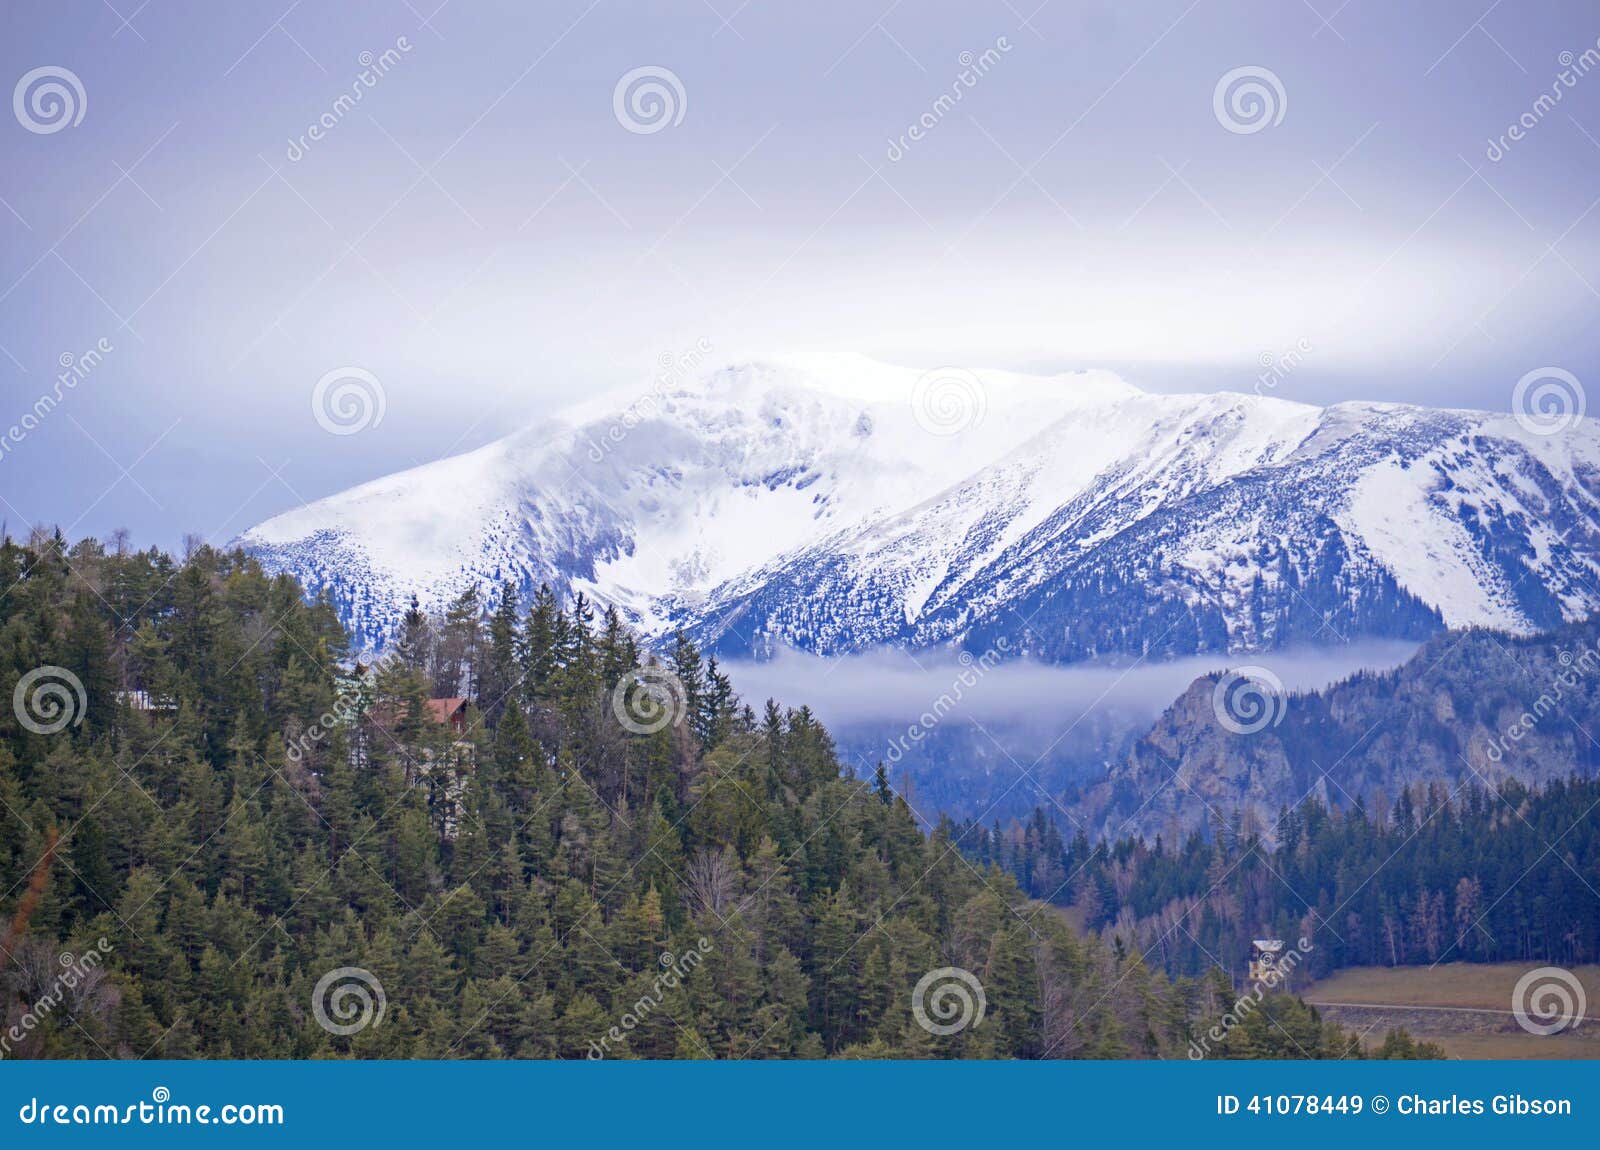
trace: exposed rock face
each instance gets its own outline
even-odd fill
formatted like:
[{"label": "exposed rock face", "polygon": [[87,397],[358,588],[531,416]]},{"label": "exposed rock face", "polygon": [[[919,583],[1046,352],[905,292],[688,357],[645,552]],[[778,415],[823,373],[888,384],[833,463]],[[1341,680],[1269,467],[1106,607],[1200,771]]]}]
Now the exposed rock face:
[{"label": "exposed rock face", "polygon": [[1099,829],[1111,834],[1176,835],[1243,816],[1270,836],[1280,810],[1314,794],[1333,807],[1356,803],[1387,807],[1408,787],[1438,785],[1447,795],[1472,782],[1491,787],[1511,776],[1538,785],[1600,770],[1600,671],[1600,624],[1584,621],[1534,638],[1477,630],[1437,636],[1401,667],[1386,674],[1361,674],[1325,690],[1292,696],[1260,694],[1258,711],[1228,691],[1240,685],[1220,675],[1197,679],[1135,746],[1088,802]]}]

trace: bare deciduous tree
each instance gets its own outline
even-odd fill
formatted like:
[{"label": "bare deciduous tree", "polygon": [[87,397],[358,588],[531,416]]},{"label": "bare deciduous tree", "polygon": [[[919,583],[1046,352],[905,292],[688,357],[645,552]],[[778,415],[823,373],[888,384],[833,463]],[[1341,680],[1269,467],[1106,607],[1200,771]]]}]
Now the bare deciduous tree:
[{"label": "bare deciduous tree", "polygon": [[701,851],[689,864],[686,879],[690,904],[696,913],[709,911],[720,918],[734,900],[739,872],[738,861],[725,851]]}]

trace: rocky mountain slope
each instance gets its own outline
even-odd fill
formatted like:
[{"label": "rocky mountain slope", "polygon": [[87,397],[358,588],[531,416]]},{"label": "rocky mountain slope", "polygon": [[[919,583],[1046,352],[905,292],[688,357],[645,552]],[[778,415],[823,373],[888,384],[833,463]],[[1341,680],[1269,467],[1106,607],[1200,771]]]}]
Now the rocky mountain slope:
[{"label": "rocky mountain slope", "polygon": [[1600,622],[1583,622],[1524,638],[1480,629],[1435,636],[1401,667],[1382,674],[1365,673],[1321,691],[1286,695],[1272,688],[1270,666],[1196,679],[1083,804],[1091,826],[1114,837],[1164,834],[1170,842],[1203,825],[1215,830],[1243,815],[1271,838],[1279,811],[1312,796],[1335,808],[1363,801],[1371,810],[1386,812],[1406,787],[1435,785],[1448,795],[1474,782],[1492,790],[1509,777],[1538,785],[1600,771]]},{"label": "rocky mountain slope", "polygon": [[1589,420],[1550,437],[1530,433],[1508,416],[1359,402],[1320,408],[1257,395],[1149,395],[1102,371],[1045,378],[952,369],[923,373],[846,355],[739,364],[663,382],[642,398],[593,402],[478,450],[365,484],[274,518],[244,533],[239,542],[268,565],[330,594],[362,645],[382,646],[411,593],[435,609],[469,584],[545,583],[616,605],[649,637],[684,629],[721,656],[763,656],[784,645],[832,655],[880,646],[991,648],[1050,661],[1263,650],[1361,635],[1419,639],[1447,627],[1487,626],[1523,633],[1583,616],[1600,604],[1600,434]]}]

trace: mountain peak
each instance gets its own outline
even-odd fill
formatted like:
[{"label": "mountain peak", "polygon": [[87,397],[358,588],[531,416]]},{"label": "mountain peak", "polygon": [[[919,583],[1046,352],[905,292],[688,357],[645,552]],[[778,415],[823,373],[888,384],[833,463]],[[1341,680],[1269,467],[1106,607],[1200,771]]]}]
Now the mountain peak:
[{"label": "mountain peak", "polygon": [[762,654],[784,644],[831,654],[875,645],[994,644],[1052,659],[1253,649],[1353,632],[1413,639],[1449,623],[1526,630],[1600,608],[1590,577],[1600,562],[1600,441],[1588,421],[1541,440],[1505,417],[1379,404],[1306,405],[1259,395],[1150,395],[1101,370],[1046,377],[949,366],[923,371],[856,356],[806,353],[666,373],[646,394],[592,401],[478,450],[377,480],[266,521],[239,540],[271,568],[292,571],[313,591],[327,588],[363,644],[382,645],[412,592],[435,609],[469,584],[548,584],[613,604],[652,637],[683,627],[725,653]]}]

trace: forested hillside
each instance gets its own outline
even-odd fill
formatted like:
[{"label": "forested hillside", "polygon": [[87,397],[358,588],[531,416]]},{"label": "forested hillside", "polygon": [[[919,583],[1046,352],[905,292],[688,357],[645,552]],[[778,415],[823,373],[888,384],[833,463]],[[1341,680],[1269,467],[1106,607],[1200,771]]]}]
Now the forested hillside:
[{"label": "forested hillside", "polygon": [[[1387,672],[1363,672],[1320,690],[1296,693],[1238,691],[1239,676],[1198,678],[1084,799],[1081,817],[1105,837],[1162,835],[1174,843],[1202,824],[1241,813],[1270,840],[1279,811],[1314,795],[1330,806],[1347,807],[1356,799],[1385,814],[1402,789],[1438,784],[1448,793],[1515,780],[1532,786],[1596,775],[1600,765],[1600,619],[1587,619],[1526,636],[1479,629],[1445,633],[1428,641],[1404,664]],[[1262,710],[1246,715],[1234,711],[1258,703]]]},{"label": "forested hillside", "polygon": [[1042,811],[1010,830],[962,825],[954,836],[976,864],[1001,866],[1032,896],[1078,907],[1087,926],[1150,951],[1150,960],[1173,974],[1204,972],[1217,955],[1239,955],[1256,934],[1315,940],[1304,970],[1316,977],[1349,966],[1516,961],[1574,966],[1597,961],[1600,951],[1600,780],[1575,778],[1534,789],[1512,780],[1495,789],[1465,784],[1451,793],[1438,784],[1403,791],[1389,811],[1370,812],[1359,803],[1341,811],[1314,799],[1279,815],[1271,842],[1232,823],[1193,833],[1180,846],[1131,838],[1094,846],[1081,833],[1068,843]]},{"label": "forested hillside", "polygon": [[[0,545],[0,678],[13,697],[0,714],[0,1010],[11,1036],[0,1055],[44,1057],[1176,1057],[1227,1008],[1228,988],[1214,979],[1171,983],[1130,949],[1082,939],[999,868],[975,866],[954,847],[948,822],[926,834],[883,777],[870,784],[842,772],[827,734],[805,709],[743,706],[716,665],[679,641],[666,668],[643,671],[676,687],[663,694],[642,690],[639,648],[615,617],[542,594],[526,605],[507,587],[484,605],[470,592],[436,620],[412,609],[394,653],[376,668],[355,667],[334,610],[242,555],[195,546],[185,560],[41,534]],[[1274,998],[1215,1055],[1312,1057],[1349,1055],[1354,1040],[1291,999]],[[926,973],[959,966],[981,982],[987,1010],[951,1034],[919,1023],[912,991]],[[326,979],[356,967],[365,978],[356,998],[321,998]]]}]

